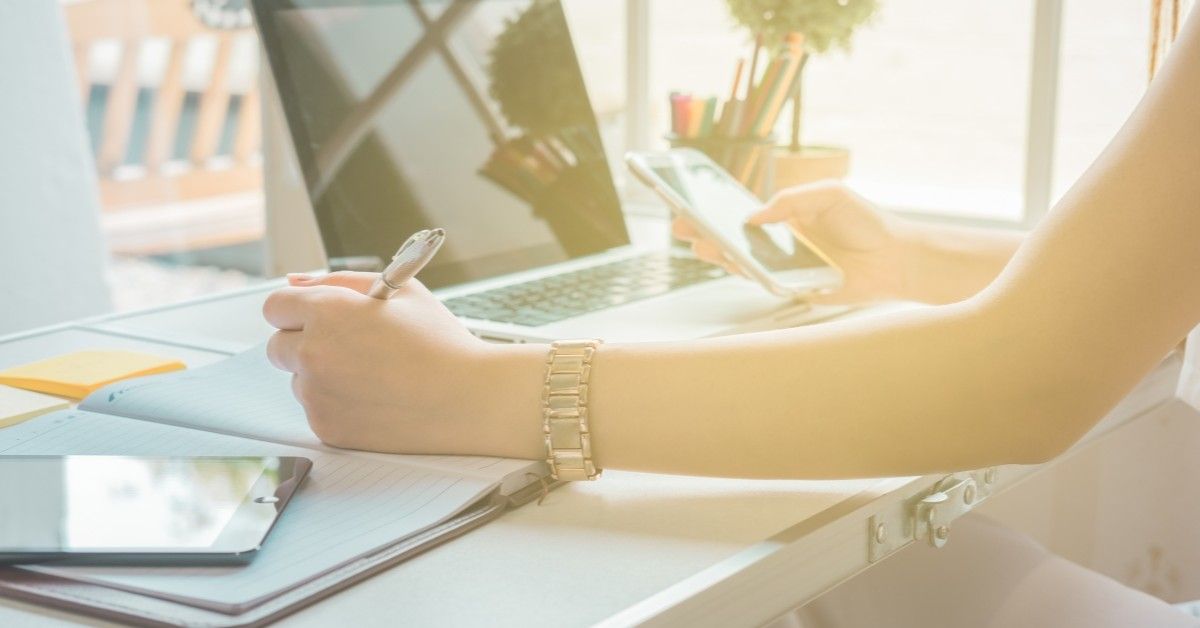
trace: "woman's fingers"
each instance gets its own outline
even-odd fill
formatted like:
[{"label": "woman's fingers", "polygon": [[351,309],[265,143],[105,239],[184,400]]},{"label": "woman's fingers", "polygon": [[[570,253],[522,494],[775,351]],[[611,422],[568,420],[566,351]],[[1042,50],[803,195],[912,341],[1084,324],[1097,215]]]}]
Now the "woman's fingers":
[{"label": "woman's fingers", "polygon": [[693,252],[698,258],[715,265],[720,266],[730,273],[740,275],[744,274],[735,262],[730,258],[717,246],[706,240],[701,240],[693,243],[692,248]]},{"label": "woman's fingers", "polygon": [[317,319],[338,320],[342,309],[348,304],[366,299],[364,296],[344,287],[325,285],[288,286],[277,289],[268,296],[262,308],[264,317],[269,324],[281,330],[290,331],[300,331],[305,329]]},{"label": "woman's fingers", "polygon": [[306,287],[324,285],[346,287],[366,295],[379,273],[347,271],[337,271],[323,275],[314,277],[306,274],[294,273],[288,274],[287,278],[290,286]]},{"label": "woman's fingers", "polygon": [[731,273],[742,274],[736,266],[722,251],[719,247],[708,240],[685,218],[676,218],[672,224],[672,233],[674,237],[691,243],[691,248],[696,257],[707,262],[723,267]]},{"label": "woman's fingers", "polygon": [[716,245],[706,240],[700,240],[693,243],[691,247],[694,254],[700,259],[713,264],[721,265],[725,264],[727,260],[722,250]]},{"label": "woman's fingers", "polygon": [[277,368],[284,371],[295,373],[300,370],[299,359],[300,347],[303,337],[303,332],[295,331],[276,331],[268,341],[266,350],[269,361]]},{"label": "woman's fingers", "polygon": [[292,287],[285,287],[271,293],[263,304],[263,315],[267,322],[274,327],[281,330],[298,331],[304,329],[304,325],[311,314],[309,305],[306,300],[306,295],[300,288]]},{"label": "woman's fingers", "polygon": [[672,234],[677,238],[691,243],[691,248],[696,257],[709,263],[722,267],[732,274],[744,274],[733,260],[726,255],[719,246],[706,239],[686,218],[678,217],[672,223]]},{"label": "woman's fingers", "polygon": [[797,186],[783,190],[774,195],[761,210],[750,216],[748,223],[758,225],[789,220],[796,220],[802,223],[810,220],[843,202],[852,194],[842,183],[832,180],[826,180]]},{"label": "woman's fingers", "polygon": [[690,221],[685,218],[677,217],[672,221],[672,235],[676,238],[689,242],[701,239],[703,237],[697,229],[692,225]]}]

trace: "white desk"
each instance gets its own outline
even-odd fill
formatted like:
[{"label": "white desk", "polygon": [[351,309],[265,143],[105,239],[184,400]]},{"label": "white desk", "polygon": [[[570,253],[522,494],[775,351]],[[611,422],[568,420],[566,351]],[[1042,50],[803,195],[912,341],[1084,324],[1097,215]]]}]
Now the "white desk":
[{"label": "white desk", "polygon": [[[598,623],[688,626],[757,626],[808,600],[871,564],[869,520],[878,513],[894,513],[888,524],[897,526],[903,503],[929,491],[941,476],[836,482],[748,481],[671,477],[609,471],[599,483],[576,483],[553,492],[542,506],[529,505],[285,619],[285,626],[380,626],[409,625],[574,626]],[[180,357],[191,365],[206,363],[264,340],[270,332],[258,313],[267,289],[255,289],[144,312],[83,321],[0,340],[0,367],[91,346],[126,347]],[[1090,436],[1093,440],[1138,417],[1144,419],[1172,396],[1180,362],[1174,355],[1163,362]],[[99,624],[94,620],[0,599],[0,626]],[[998,491],[1038,469],[1009,467],[999,469]]]}]

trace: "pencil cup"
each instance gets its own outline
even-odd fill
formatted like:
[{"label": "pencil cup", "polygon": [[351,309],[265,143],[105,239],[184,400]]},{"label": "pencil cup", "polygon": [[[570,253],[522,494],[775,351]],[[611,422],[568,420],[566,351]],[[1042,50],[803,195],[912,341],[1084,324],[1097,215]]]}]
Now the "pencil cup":
[{"label": "pencil cup", "polygon": [[689,138],[671,134],[665,137],[673,148],[691,148],[699,150],[724,168],[736,179],[761,198],[765,198],[772,192],[774,175],[771,152],[775,144],[775,136],[744,138],[727,138],[710,136]]}]

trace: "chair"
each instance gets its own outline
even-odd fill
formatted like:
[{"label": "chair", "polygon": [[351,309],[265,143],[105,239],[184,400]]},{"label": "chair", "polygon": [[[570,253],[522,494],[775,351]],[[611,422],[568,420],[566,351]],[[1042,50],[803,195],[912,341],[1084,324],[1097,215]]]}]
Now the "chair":
[{"label": "chair", "polygon": [[64,7],[78,70],[77,88],[90,123],[103,210],[101,225],[115,253],[154,254],[238,244],[261,239],[263,228],[260,108],[257,76],[258,48],[251,29],[213,30],[199,22],[186,0],[84,0]]}]

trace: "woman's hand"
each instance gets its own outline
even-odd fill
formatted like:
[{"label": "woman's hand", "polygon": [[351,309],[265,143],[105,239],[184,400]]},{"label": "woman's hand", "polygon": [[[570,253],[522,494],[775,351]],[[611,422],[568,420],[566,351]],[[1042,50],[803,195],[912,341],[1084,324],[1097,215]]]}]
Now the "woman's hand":
[{"label": "woman's hand", "polygon": [[[264,306],[264,317],[279,330],[268,342],[267,353],[274,366],[293,373],[293,391],[305,409],[311,428],[322,441],[337,447],[403,453],[471,454],[534,458],[540,455],[540,421],[537,395],[540,388],[540,362],[518,359],[519,349],[485,343],[472,335],[419,281],[409,281],[392,299],[385,301],[364,296],[376,274],[340,272],[317,278],[289,276],[291,285],[270,294]],[[516,379],[505,371],[513,369],[514,357],[525,368]],[[520,407],[524,412],[496,412]]]},{"label": "woman's hand", "polygon": [[[908,227],[900,219],[883,213],[866,200],[839,182],[827,181],[790,188],[775,195],[764,208],[749,219],[752,224],[787,222],[796,233],[800,234],[832,259],[846,273],[842,288],[834,293],[812,298],[819,303],[859,303],[903,297],[905,288],[902,232]],[[733,261],[724,254],[718,245],[703,238],[686,218],[677,218],[672,225],[675,236],[691,243],[694,253],[702,259],[720,265],[733,272],[740,272]]]}]

